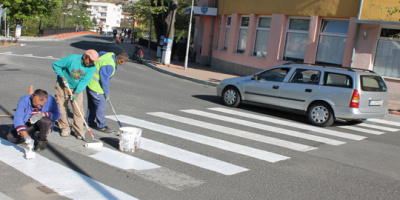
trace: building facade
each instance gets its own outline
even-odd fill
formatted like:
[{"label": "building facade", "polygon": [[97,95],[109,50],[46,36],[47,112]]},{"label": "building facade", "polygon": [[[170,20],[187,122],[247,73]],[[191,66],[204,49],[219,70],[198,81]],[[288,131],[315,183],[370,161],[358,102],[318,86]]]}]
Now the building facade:
[{"label": "building facade", "polygon": [[398,36],[400,32],[400,13],[389,14],[388,10],[400,7],[399,0],[318,0],[314,1],[304,0],[283,0],[279,1],[265,0],[251,0],[247,1],[235,0],[198,0],[197,7],[218,7],[218,16],[197,16],[195,33],[193,45],[198,54],[196,61],[224,71],[239,75],[247,75],[281,64],[294,62],[311,64],[334,65],[372,70],[384,76],[389,88],[390,92],[400,93],[400,40]]},{"label": "building facade", "polygon": [[102,28],[102,31],[111,31],[115,28],[120,26],[122,14],[122,5],[117,5],[110,3],[94,2],[90,2],[86,4],[88,5],[88,10],[90,13],[91,21],[94,18],[97,22],[98,26]]}]

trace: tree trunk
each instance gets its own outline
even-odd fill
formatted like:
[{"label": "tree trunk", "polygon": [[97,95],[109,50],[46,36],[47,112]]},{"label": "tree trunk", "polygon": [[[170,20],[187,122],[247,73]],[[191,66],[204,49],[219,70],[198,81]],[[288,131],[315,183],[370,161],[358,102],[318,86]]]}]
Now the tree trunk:
[{"label": "tree trunk", "polygon": [[172,39],[174,38],[175,30],[175,18],[178,6],[178,4],[179,0],[172,0],[170,4],[169,1],[165,0],[160,0],[156,1],[152,1],[150,6],[156,7],[160,6],[164,6],[168,7],[168,11],[164,13],[156,14],[158,15],[153,15],[154,26],[155,28],[155,32],[157,36],[157,43],[161,42],[160,41],[160,37],[163,36],[167,38]]}]

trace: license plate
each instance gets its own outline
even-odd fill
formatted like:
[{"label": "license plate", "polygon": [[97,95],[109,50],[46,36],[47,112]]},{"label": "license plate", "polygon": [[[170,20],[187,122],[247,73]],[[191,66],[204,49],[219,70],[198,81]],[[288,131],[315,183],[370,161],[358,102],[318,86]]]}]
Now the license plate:
[{"label": "license plate", "polygon": [[369,103],[370,106],[381,106],[383,104],[383,100],[370,100]]}]

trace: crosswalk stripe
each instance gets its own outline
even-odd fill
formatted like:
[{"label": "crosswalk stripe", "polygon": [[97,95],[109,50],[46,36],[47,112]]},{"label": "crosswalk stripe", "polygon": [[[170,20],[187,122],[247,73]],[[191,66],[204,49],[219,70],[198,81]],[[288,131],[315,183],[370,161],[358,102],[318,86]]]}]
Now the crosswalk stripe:
[{"label": "crosswalk stripe", "polygon": [[[159,124],[154,123],[124,115],[118,115],[118,119],[122,122],[128,124],[146,129],[151,130],[173,136],[206,145],[216,148],[255,158],[266,161],[271,162],[277,162],[283,160],[291,158],[281,155],[262,150],[257,149],[234,143],[194,133],[170,127]],[[106,118],[116,120],[114,116],[106,116]]]},{"label": "crosswalk stripe", "polygon": [[239,116],[254,119],[268,122],[287,126],[296,128],[310,131],[317,132],[321,134],[329,135],[348,139],[357,140],[362,140],[366,138],[367,137],[336,131],[309,125],[287,121],[276,119],[264,116],[257,115],[238,111],[222,108],[217,107],[215,108],[207,108],[211,110],[225,113]]},{"label": "crosswalk stripe", "polygon": [[118,151],[113,150],[106,147],[102,147],[97,153],[89,156],[95,159],[108,164],[116,167],[119,168],[127,170],[131,169],[138,170],[144,170],[160,168],[161,167],[153,163],[145,161]]},{"label": "crosswalk stripe", "polygon": [[144,138],[141,138],[141,149],[143,149],[160,155],[181,161],[195,166],[213,171],[219,173],[226,175],[231,175],[243,172],[248,170],[248,169],[235,165],[222,161],[212,158],[188,151],[168,145],[159,142]]},{"label": "crosswalk stripe", "polygon": [[392,128],[380,126],[378,125],[369,124],[361,123],[363,124],[359,124],[355,126],[360,126],[370,128],[381,130],[389,131],[390,132],[395,132],[400,130],[398,129]]},{"label": "crosswalk stripe", "polygon": [[219,120],[233,123],[242,125],[272,132],[276,133],[309,140],[326,143],[327,144],[335,145],[344,144],[344,142],[339,141],[308,134],[303,133],[299,132],[272,126],[262,124],[248,121],[230,117],[215,114],[207,112],[196,110],[191,109],[189,110],[181,110],[184,112],[201,116]]},{"label": "crosswalk stripe", "polygon": [[94,180],[84,175],[48,159],[38,154],[36,154],[35,158],[31,160],[26,160],[24,157],[23,148],[11,143],[3,138],[0,138],[0,161],[14,168],[28,176],[40,182],[59,194],[68,198],[78,200],[97,199],[95,200],[120,199],[136,199],[136,198],[116,189]]},{"label": "crosswalk stripe", "polygon": [[371,134],[376,135],[380,135],[385,133],[386,132],[377,131],[369,129],[366,129],[355,126],[340,126],[340,128],[342,128],[354,131],[362,132]]},{"label": "crosswalk stripe", "polygon": [[400,128],[400,123],[398,122],[391,121],[380,119],[374,118],[370,118],[372,119],[368,119],[368,121],[379,123],[390,125],[395,126],[399,126]]},{"label": "crosswalk stripe", "polygon": [[[179,122],[204,128],[236,136],[253,140],[261,142],[270,141],[270,138],[265,137],[265,136],[249,132],[218,125],[205,122],[188,118],[161,112],[148,113],[148,114]],[[301,138],[320,142],[333,145],[340,145],[346,143],[344,142],[330,139],[311,135],[305,134],[298,132],[283,129],[279,129],[279,130],[275,127],[270,127],[271,130],[267,131],[282,131],[277,133]]]}]

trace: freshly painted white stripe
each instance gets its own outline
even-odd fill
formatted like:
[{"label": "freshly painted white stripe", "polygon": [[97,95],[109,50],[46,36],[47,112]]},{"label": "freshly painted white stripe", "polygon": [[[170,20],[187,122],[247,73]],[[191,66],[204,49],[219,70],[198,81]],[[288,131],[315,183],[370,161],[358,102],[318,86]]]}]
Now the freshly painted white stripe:
[{"label": "freshly painted white stripe", "polygon": [[385,133],[386,132],[377,131],[369,129],[359,128],[361,127],[350,125],[352,126],[341,126],[338,128],[342,128],[354,131],[362,132],[371,134],[376,135],[380,135]]},{"label": "freshly painted white stripe", "polygon": [[[146,129],[151,130],[184,139],[206,145],[216,148],[232,152],[251,157],[270,162],[276,162],[282,160],[289,159],[289,157],[284,156],[266,151],[257,149],[218,139],[178,129],[158,124],[135,118],[123,115],[118,115],[118,119],[120,122],[132,125]],[[110,115],[105,117],[116,121],[115,117]],[[312,146],[310,150],[314,149]]]},{"label": "freshly painted white stripe", "polygon": [[367,120],[368,121],[379,123],[390,125],[395,126],[399,126],[400,128],[400,123],[398,122],[391,121],[380,119],[375,118],[372,118]]},{"label": "freshly painted white stripe", "polygon": [[[188,118],[161,112],[148,113],[148,114],[179,122],[212,130],[228,134],[237,136],[261,142],[267,141],[271,138],[265,138],[265,136],[249,132],[218,125],[205,122]],[[305,139],[316,141],[328,144],[335,145],[340,145],[346,143],[344,142],[330,139],[311,135],[301,133],[284,129],[280,129],[275,127],[269,127],[268,131],[273,131],[280,134],[289,135],[295,137],[299,137]]]},{"label": "freshly painted white stripe", "polygon": [[36,155],[35,159],[27,160],[24,157],[23,148],[11,143],[0,137],[0,161],[14,168],[28,176],[31,177],[61,195],[76,200],[85,200],[90,199],[103,200],[114,199],[137,199],[123,192],[108,186],[92,179],[71,169],[50,160],[38,154]]},{"label": "freshly painted white stripe", "polygon": [[[184,112],[214,119],[229,122],[246,126],[276,133],[304,139],[306,139],[314,141],[321,142],[334,145],[338,145],[341,141],[333,140],[313,135],[303,133],[296,131],[294,131],[277,127],[267,125],[253,122],[239,119],[211,113],[197,110],[190,109],[188,110],[182,110],[182,112]],[[344,145],[344,142],[340,143]]]},{"label": "freshly painted white stripe", "polygon": [[151,169],[160,168],[160,166],[140,159],[126,154],[119,151],[114,150],[104,147],[103,146],[100,151],[95,154],[89,156],[95,159],[108,164],[116,167],[119,168],[127,170],[129,169],[140,170],[146,170]]},{"label": "freshly painted white stripe", "polygon": [[363,124],[359,124],[355,126],[360,126],[370,128],[381,130],[392,132],[395,132],[400,130],[398,129],[387,127],[377,125],[362,123]]},{"label": "freshly painted white stripe", "polygon": [[34,55],[30,54],[25,54],[22,56],[28,57],[32,57]]},{"label": "freshly painted white stripe", "polygon": [[326,129],[328,128],[322,128],[314,126],[298,123],[271,118],[269,117],[252,114],[238,111],[222,108],[207,108],[211,110],[225,113],[239,116],[258,120],[279,124],[296,128],[320,133],[321,134],[330,135],[338,137],[347,138],[345,139],[360,140],[365,139],[366,137],[337,131]]},{"label": "freshly painted white stripe", "polygon": [[167,157],[202,168],[226,175],[231,175],[243,172],[248,170],[248,169],[235,165],[222,161],[212,158],[188,151],[178,148],[145,138],[141,138],[141,143],[140,147],[145,150]]}]

